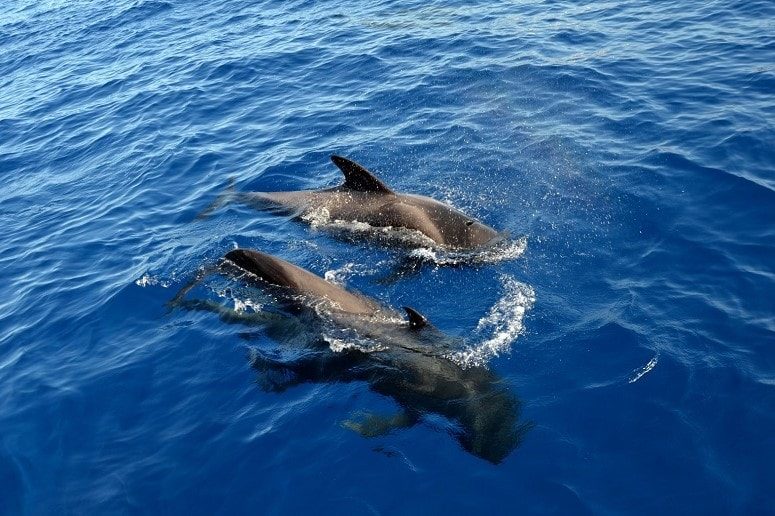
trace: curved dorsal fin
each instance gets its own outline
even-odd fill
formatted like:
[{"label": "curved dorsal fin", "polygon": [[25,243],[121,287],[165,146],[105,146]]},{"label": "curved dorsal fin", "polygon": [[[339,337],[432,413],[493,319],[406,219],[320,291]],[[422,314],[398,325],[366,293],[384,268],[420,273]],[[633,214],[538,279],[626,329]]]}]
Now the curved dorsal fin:
[{"label": "curved dorsal fin", "polygon": [[420,329],[428,325],[427,319],[421,314],[417,311],[410,307],[406,306],[403,307],[407,314],[409,322],[410,329]]},{"label": "curved dorsal fin", "polygon": [[336,155],[332,155],[331,160],[343,173],[345,177],[344,187],[355,191],[379,193],[392,193],[392,191],[364,167],[357,163],[348,159]]}]

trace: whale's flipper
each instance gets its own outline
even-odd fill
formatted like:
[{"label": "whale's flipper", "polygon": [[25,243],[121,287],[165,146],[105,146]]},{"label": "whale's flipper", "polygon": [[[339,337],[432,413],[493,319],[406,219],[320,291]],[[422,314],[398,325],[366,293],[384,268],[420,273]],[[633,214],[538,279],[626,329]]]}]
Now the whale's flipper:
[{"label": "whale's flipper", "polygon": [[171,300],[166,303],[167,310],[170,311],[180,306],[188,292],[189,292],[200,283],[209,275],[219,271],[219,266],[208,265],[199,269],[193,278],[186,283]]},{"label": "whale's flipper", "polygon": [[428,325],[427,318],[412,308],[407,306],[403,307],[407,314],[410,328],[414,330],[415,329],[420,329]]},{"label": "whale's flipper", "polygon": [[341,423],[342,426],[354,431],[364,437],[376,437],[386,435],[398,429],[409,428],[416,424],[419,419],[416,414],[411,413],[405,410],[402,410],[397,413],[390,416],[362,412],[358,415],[362,416],[360,420],[349,419]]},{"label": "whale's flipper", "polygon": [[345,182],[343,186],[348,189],[356,191],[387,194],[394,193],[389,188],[364,167],[357,163],[348,159],[336,155],[332,155],[331,160],[343,173],[345,177]]}]

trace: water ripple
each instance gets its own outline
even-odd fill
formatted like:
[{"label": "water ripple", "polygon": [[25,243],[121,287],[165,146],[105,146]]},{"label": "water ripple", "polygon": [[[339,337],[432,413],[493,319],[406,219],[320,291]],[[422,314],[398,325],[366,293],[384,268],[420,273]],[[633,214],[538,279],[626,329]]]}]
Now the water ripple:
[{"label": "water ripple", "polygon": [[[357,3],[230,0],[218,3],[142,0],[78,2],[24,0],[0,5],[0,225],[3,229],[0,293],[0,472],[9,513],[134,512],[149,507],[174,507],[173,511],[298,513],[351,506],[378,512],[448,512],[475,506],[479,512],[503,512],[504,506],[563,513],[682,512],[765,513],[772,505],[771,485],[775,322],[773,250],[775,211],[773,3],[767,0],[719,2],[490,2],[479,5],[417,1]],[[525,416],[536,424],[521,447],[497,469],[478,462],[437,435],[455,429],[425,424],[372,441],[347,433],[338,423],[357,407],[391,412],[398,408],[359,384],[310,385],[272,395],[258,390],[245,345],[270,347],[271,337],[251,335],[204,313],[167,313],[163,305],[189,276],[236,245],[260,248],[334,278],[394,306],[412,303],[445,332],[464,336],[482,324],[474,350],[525,404]],[[417,250],[426,263],[416,275],[388,285],[373,281],[394,265],[395,253],[372,244],[353,245],[282,218],[229,205],[204,222],[194,218],[234,178],[245,189],[317,188],[342,181],[327,159],[331,152],[350,155],[372,166],[394,188],[441,198],[516,236],[504,252],[477,258]]]}]

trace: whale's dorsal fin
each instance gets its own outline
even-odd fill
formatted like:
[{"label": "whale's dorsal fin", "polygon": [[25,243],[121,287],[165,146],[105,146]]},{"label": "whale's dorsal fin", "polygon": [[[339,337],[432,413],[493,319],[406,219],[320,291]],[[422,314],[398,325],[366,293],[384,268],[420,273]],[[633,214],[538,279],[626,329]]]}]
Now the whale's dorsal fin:
[{"label": "whale's dorsal fin", "polygon": [[409,322],[410,329],[420,329],[428,325],[427,319],[421,314],[417,311],[410,307],[407,306],[403,307],[407,314]]},{"label": "whale's dorsal fin", "polygon": [[364,167],[353,161],[336,155],[332,155],[331,160],[343,173],[345,177],[344,187],[355,191],[379,193],[394,193],[389,188]]}]

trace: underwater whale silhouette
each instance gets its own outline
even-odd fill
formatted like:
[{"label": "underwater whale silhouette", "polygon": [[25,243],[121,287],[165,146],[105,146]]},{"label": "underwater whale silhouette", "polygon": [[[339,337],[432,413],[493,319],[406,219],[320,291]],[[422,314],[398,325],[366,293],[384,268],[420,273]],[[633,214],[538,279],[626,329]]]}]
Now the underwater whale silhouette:
[{"label": "underwater whale silhouette", "polygon": [[[494,464],[500,463],[518,446],[531,425],[519,422],[521,403],[494,372],[482,366],[463,367],[451,359],[448,352],[460,339],[446,335],[431,324],[416,309],[404,307],[405,315],[369,297],[349,291],[287,261],[255,250],[237,249],[226,254],[217,269],[220,273],[243,280],[249,285],[268,291],[290,316],[303,311],[314,314],[313,320],[354,332],[358,337],[376,343],[376,347],[367,351],[353,346],[336,351],[321,338],[300,356],[285,361],[259,352],[254,353],[253,365],[264,377],[263,385],[269,390],[281,391],[298,384],[314,382],[366,382],[372,391],[393,399],[401,410],[391,417],[368,416],[362,421],[348,421],[346,426],[366,436],[380,435],[399,428],[409,427],[421,421],[424,415],[435,414],[445,417],[455,427],[451,432],[465,450]],[[183,288],[172,304],[192,309],[205,309],[217,312],[227,321],[248,322],[257,314],[239,314],[218,304],[182,300],[193,283]]]}]

